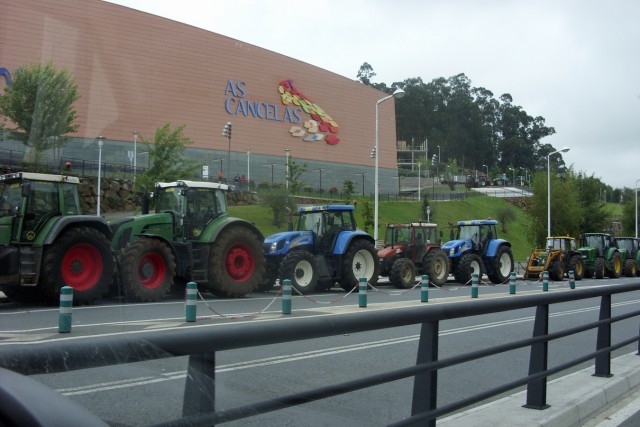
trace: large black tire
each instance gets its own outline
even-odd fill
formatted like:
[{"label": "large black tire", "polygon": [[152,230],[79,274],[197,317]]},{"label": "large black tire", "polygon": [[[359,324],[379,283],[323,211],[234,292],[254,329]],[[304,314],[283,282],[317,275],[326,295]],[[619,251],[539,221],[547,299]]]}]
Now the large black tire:
[{"label": "large black tire", "polygon": [[151,238],[140,238],[127,245],[120,255],[120,270],[121,284],[125,296],[128,301],[139,302],[155,302],[161,300],[169,291],[173,283],[176,270],[176,262],[170,247],[162,240]]},{"label": "large black tire", "polygon": [[631,259],[626,259],[623,265],[623,272],[624,276],[629,277],[635,277],[636,275],[636,267],[635,260]]},{"label": "large black tire", "polygon": [[484,272],[483,269],[483,263],[481,257],[474,253],[467,253],[462,255],[453,272],[456,282],[463,284],[468,283],[472,277],[472,273],[477,273],[480,281]]},{"label": "large black tire", "polygon": [[614,252],[611,258],[610,263],[612,267],[611,269],[607,269],[606,275],[611,278],[619,278],[622,273],[622,263],[620,254],[618,252]]},{"label": "large black tire", "polygon": [[278,278],[278,274],[279,266],[278,262],[266,260],[265,267],[265,272],[262,279],[260,284],[258,285],[257,292],[267,292],[271,290],[275,285],[276,279]]},{"label": "large black tire", "polygon": [[304,295],[313,292],[316,288],[318,277],[318,269],[313,255],[306,251],[303,250],[299,251],[294,251],[288,254],[284,259],[281,265],[279,275],[282,284],[285,279],[290,279],[293,287],[300,293]]},{"label": "large black tire", "polygon": [[208,282],[206,286],[211,292],[220,297],[230,297],[234,298],[241,297],[256,291],[263,280],[265,271],[265,259],[261,239],[251,230],[243,226],[231,225],[220,233],[216,241],[212,243],[209,260],[208,277]]},{"label": "large black tire", "polygon": [[342,269],[342,273],[340,283],[341,287],[348,292],[352,290],[359,282],[359,277],[365,277],[368,283],[374,286],[377,284],[380,268],[376,250],[373,244],[363,239],[355,239],[350,245],[343,258]]},{"label": "large black tire", "polygon": [[491,282],[495,284],[501,284],[506,283],[509,279],[510,274],[514,268],[513,256],[508,245],[501,245],[496,252],[496,254],[493,260],[493,271],[488,276]]},{"label": "large black tire", "polygon": [[553,261],[549,270],[549,276],[552,281],[562,281],[564,278],[565,271],[564,270],[564,263],[558,259],[557,259]]},{"label": "large black tire", "polygon": [[61,287],[67,285],[73,288],[73,300],[75,305],[89,304],[107,294],[115,279],[115,258],[111,249],[109,241],[104,234],[93,228],[84,226],[64,230],[53,243],[45,248],[43,256],[39,286],[46,302],[52,304],[58,304]]},{"label": "large black tire", "polygon": [[594,266],[594,276],[596,279],[600,279],[604,278],[605,272],[605,263],[604,258],[599,257],[595,259]]},{"label": "large black tire", "polygon": [[578,254],[571,256],[568,265],[568,270],[574,272],[574,279],[579,282],[584,277],[585,273],[584,263],[582,259],[581,255]]},{"label": "large black tire", "polygon": [[399,258],[393,263],[389,277],[390,283],[397,288],[402,289],[407,289],[412,287],[415,283],[416,272],[414,263],[407,258]]},{"label": "large black tire", "polygon": [[429,277],[430,282],[437,286],[442,286],[446,284],[449,274],[449,265],[448,258],[444,251],[438,248],[431,248],[423,258],[422,265],[424,271]]}]

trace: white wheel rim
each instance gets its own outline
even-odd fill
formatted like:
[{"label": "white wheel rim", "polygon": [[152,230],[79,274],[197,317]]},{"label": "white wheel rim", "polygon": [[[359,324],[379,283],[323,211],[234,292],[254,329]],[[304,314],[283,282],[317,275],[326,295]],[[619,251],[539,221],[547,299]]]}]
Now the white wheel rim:
[{"label": "white wheel rim", "polygon": [[305,260],[302,260],[296,264],[294,273],[296,282],[299,286],[304,288],[310,285],[313,277],[313,268],[310,262]]},{"label": "white wheel rim", "polygon": [[370,252],[364,249],[357,252],[354,257],[352,263],[352,269],[353,273],[356,278],[364,277],[368,280],[372,278],[375,269],[374,264],[374,259]]},{"label": "white wheel rim", "polygon": [[502,276],[506,276],[510,274],[511,270],[511,264],[510,259],[508,253],[504,253],[501,255],[500,262],[501,266],[500,267],[500,272]]}]

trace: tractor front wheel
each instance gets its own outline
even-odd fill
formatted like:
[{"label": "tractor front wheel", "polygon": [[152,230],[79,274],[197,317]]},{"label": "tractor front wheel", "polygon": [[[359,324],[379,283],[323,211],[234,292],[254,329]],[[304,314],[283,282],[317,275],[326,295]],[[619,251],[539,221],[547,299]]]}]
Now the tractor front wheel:
[{"label": "tractor front wheel", "polygon": [[121,284],[127,300],[135,302],[155,302],[161,300],[169,291],[174,281],[176,265],[173,253],[166,243],[158,239],[150,238],[140,238],[127,245],[120,256]]},{"label": "tractor front wheel", "polygon": [[636,275],[636,265],[634,260],[632,259],[626,259],[623,265],[623,272],[624,276],[629,277],[635,277]]},{"label": "tractor front wheel", "polygon": [[342,266],[342,271],[340,283],[342,288],[348,292],[355,288],[361,277],[365,277],[368,283],[375,286],[377,284],[379,273],[379,264],[376,251],[373,244],[363,239],[357,239],[352,242],[344,256]]},{"label": "tractor front wheel", "polygon": [[456,282],[463,284],[467,283],[471,280],[473,272],[478,274],[478,279],[481,280],[483,273],[483,263],[481,257],[474,253],[466,253],[461,257],[454,270],[454,275]]},{"label": "tractor front wheel", "polygon": [[54,243],[45,248],[42,265],[41,282],[43,297],[49,303],[56,304],[59,299],[60,287],[67,285],[73,288],[74,292],[73,298],[74,304],[88,304],[104,296],[108,291],[114,280],[115,266],[115,260],[108,240],[104,234],[91,227],[76,227],[63,232]]},{"label": "tractor front wheel", "polygon": [[620,254],[618,252],[614,252],[610,260],[611,269],[607,269],[606,275],[611,278],[619,278],[622,273],[622,263]]},{"label": "tractor front wheel", "polygon": [[299,292],[304,295],[308,294],[314,291],[316,287],[318,274],[316,264],[312,254],[303,250],[290,252],[283,260],[280,271],[281,285],[285,279],[290,279],[293,287]]},{"label": "tractor front wheel", "polygon": [[585,276],[585,272],[584,263],[582,259],[581,255],[573,255],[569,261],[569,271],[574,271],[574,277],[576,281],[580,281]]},{"label": "tractor front wheel", "polygon": [[605,263],[604,258],[599,257],[595,259],[594,266],[594,276],[596,279],[600,279],[604,278],[605,272]]},{"label": "tractor front wheel", "polygon": [[446,284],[449,274],[448,258],[444,251],[438,248],[434,248],[429,250],[425,256],[423,257],[422,264],[424,272],[429,276],[429,281],[437,286],[442,286]]}]

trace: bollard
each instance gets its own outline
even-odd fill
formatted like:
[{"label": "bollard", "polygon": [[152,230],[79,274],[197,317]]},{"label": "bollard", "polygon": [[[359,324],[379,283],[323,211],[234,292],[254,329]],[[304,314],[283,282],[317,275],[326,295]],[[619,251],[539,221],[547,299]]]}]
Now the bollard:
[{"label": "bollard", "polygon": [[573,270],[571,270],[569,271],[570,289],[575,289],[575,274]]},{"label": "bollard", "polygon": [[509,293],[513,295],[514,294],[516,294],[516,275],[515,271],[512,271],[510,274],[510,280]]},{"label": "bollard", "polygon": [[63,286],[60,290],[60,297],[59,320],[59,333],[71,333],[72,316],[73,294],[73,288],[69,286]]},{"label": "bollard", "polygon": [[359,307],[362,308],[366,308],[367,306],[367,295],[368,283],[367,278],[363,277],[362,276],[359,280]]},{"label": "bollard", "polygon": [[185,312],[186,322],[196,322],[197,300],[197,284],[194,282],[188,282],[186,289]]},{"label": "bollard", "polygon": [[421,302],[428,302],[428,294],[429,280],[429,276],[427,275],[422,275],[421,288]]},{"label": "bollard", "polygon": [[548,271],[544,271],[543,274],[543,291],[548,291],[549,280],[549,276]]},{"label": "bollard", "polygon": [[473,273],[472,276],[472,280],[471,297],[474,298],[478,298],[478,287],[479,277],[478,273]]},{"label": "bollard", "polygon": [[[284,279],[282,286],[282,314],[291,314],[292,306],[292,285],[290,279]],[[279,286],[279,278],[276,282],[276,286]]]}]

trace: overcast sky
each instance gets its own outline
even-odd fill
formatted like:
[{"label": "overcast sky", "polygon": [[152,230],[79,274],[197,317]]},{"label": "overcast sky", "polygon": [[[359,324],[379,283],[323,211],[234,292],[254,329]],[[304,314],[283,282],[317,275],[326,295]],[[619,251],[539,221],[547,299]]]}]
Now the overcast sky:
[{"label": "overcast sky", "polygon": [[115,3],[182,22],[274,51],[353,79],[364,62],[369,62],[376,74],[372,81],[389,84],[418,76],[425,81],[465,73],[474,86],[491,90],[496,98],[510,92],[514,102],[531,115],[545,117],[547,125],[555,128],[556,134],[541,141],[559,149],[566,146],[572,149],[564,155],[565,162],[576,170],[598,177],[610,186],[634,188],[640,174],[640,0],[540,0],[521,1],[491,0],[284,0],[182,1],[154,0],[109,0]]}]

